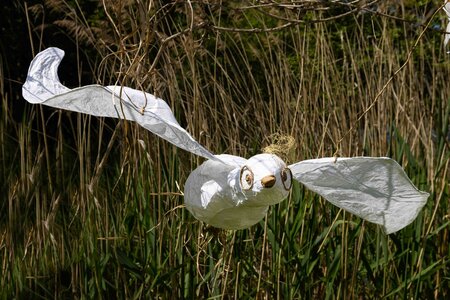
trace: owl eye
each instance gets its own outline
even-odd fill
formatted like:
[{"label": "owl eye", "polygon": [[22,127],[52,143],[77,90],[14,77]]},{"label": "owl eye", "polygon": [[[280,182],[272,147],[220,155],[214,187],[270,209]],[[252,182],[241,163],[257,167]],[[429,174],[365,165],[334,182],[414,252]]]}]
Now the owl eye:
[{"label": "owl eye", "polygon": [[248,190],[252,188],[253,187],[254,177],[254,176],[251,170],[246,166],[245,166],[241,168],[240,176],[240,180],[241,188],[244,190]]},{"label": "owl eye", "polygon": [[281,171],[281,177],[283,185],[286,190],[290,190],[292,186],[292,173],[290,169],[288,168],[286,168]]}]

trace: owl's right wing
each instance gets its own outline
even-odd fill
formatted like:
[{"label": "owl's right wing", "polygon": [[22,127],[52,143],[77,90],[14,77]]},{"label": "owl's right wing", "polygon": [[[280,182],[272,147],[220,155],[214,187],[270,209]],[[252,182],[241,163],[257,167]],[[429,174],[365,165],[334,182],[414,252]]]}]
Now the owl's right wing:
[{"label": "owl's right wing", "polygon": [[358,157],[352,158],[332,158],[313,159],[302,161],[289,166],[294,178],[311,190],[319,194],[325,199],[335,205],[370,222],[382,225],[387,234],[395,232],[410,224],[417,216],[419,212],[426,203],[429,194],[418,190],[409,179],[399,164],[395,161],[389,158]]},{"label": "owl's right wing", "polygon": [[198,143],[186,130],[179,125],[167,103],[151,94],[127,87],[113,86],[89,85],[73,89],[69,89],[60,83],[57,72],[60,63],[64,55],[64,51],[57,48],[49,48],[37,54],[30,65],[26,81],[22,88],[23,96],[28,102],[44,104],[53,107],[101,117],[113,117],[137,122],[141,126],[178,147],[190,152],[215,161],[223,162]]}]

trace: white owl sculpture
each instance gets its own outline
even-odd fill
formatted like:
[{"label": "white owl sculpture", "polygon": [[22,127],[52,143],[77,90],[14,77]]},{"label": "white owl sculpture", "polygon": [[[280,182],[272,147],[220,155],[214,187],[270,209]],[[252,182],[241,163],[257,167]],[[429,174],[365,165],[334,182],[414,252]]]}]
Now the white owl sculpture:
[{"label": "white owl sculpture", "polygon": [[368,221],[381,225],[387,234],[398,231],[412,222],[426,202],[429,195],[417,189],[411,182],[403,170],[394,160],[387,158],[357,157],[353,158],[326,158],[301,161],[288,166],[278,156],[271,154],[259,154],[248,159],[224,154],[215,156],[198,143],[178,124],[166,102],[150,94],[126,87],[91,85],[70,89],[60,83],[57,73],[58,67],[64,55],[63,51],[57,48],[48,48],[37,55],[31,63],[23,90],[23,96],[27,101],[101,117],[113,117],[134,121],[160,137],[183,149],[208,159],[190,174],[185,184],[184,195],[186,208],[199,220],[216,227],[227,229],[242,229],[252,226],[264,218],[270,205],[278,203],[287,197],[291,188],[293,179],[298,181],[333,204]]}]

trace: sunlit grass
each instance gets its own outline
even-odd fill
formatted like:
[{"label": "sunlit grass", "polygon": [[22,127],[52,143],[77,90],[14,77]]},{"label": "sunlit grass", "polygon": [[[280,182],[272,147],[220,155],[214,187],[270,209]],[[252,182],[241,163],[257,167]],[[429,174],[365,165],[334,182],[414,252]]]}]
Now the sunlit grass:
[{"label": "sunlit grass", "polygon": [[[3,275],[0,279],[1,297],[61,298],[66,297],[95,298],[313,298],[317,299],[352,298],[445,298],[449,296],[449,169],[450,155],[447,134],[450,109],[449,59],[441,48],[441,34],[431,32],[423,37],[412,59],[360,121],[355,121],[371,104],[387,80],[404,62],[411,43],[419,34],[411,25],[380,17],[359,15],[345,20],[353,26],[330,22],[292,26],[283,31],[254,34],[200,31],[166,38],[185,30],[179,13],[154,9],[140,11],[132,6],[114,7],[110,4],[106,7],[110,17],[101,24],[101,30],[110,40],[100,39],[79,49],[96,49],[103,60],[92,60],[95,81],[107,84],[119,83],[153,93],[167,101],[182,125],[199,141],[214,153],[226,153],[250,157],[272,142],[272,133],[292,135],[296,143],[290,163],[304,159],[333,155],[337,152],[342,156],[390,156],[402,165],[415,185],[431,194],[426,206],[415,222],[398,233],[386,237],[377,226],[341,211],[297,183],[286,201],[272,207],[264,220],[252,228],[235,232],[218,230],[196,221],[183,207],[183,187],[189,172],[201,163],[201,159],[175,147],[132,123],[99,119],[37,106],[26,105],[21,122],[14,121],[8,110],[8,96],[2,92],[0,122],[0,157],[3,200],[0,206],[0,256]],[[228,25],[264,24],[266,18],[252,15],[248,22],[230,19]],[[77,26],[88,28],[81,15],[75,15]],[[153,27],[147,22],[159,12],[162,16]]]}]

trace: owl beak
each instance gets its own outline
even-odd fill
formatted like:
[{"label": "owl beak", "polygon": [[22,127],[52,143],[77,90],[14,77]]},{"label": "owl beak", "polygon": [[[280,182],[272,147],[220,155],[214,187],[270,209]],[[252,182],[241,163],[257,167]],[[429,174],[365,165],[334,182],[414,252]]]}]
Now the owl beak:
[{"label": "owl beak", "polygon": [[264,188],[270,188],[274,185],[276,181],[276,177],[272,175],[267,175],[269,176],[266,176],[261,179],[261,183]]}]

